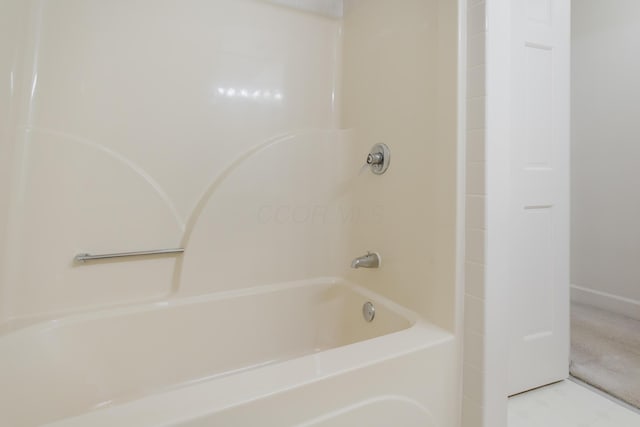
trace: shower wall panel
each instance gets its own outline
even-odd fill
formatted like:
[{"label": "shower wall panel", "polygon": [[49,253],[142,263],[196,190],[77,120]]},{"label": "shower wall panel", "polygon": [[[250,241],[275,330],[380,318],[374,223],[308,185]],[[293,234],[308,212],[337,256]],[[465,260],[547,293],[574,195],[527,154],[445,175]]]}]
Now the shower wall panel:
[{"label": "shower wall panel", "polygon": [[[3,0],[0,7],[16,9],[9,19],[28,24],[2,26],[2,31],[14,31],[24,39],[18,44],[1,41],[2,95],[7,91],[7,73],[24,84],[14,86],[14,98],[1,96],[0,115],[9,115],[5,98],[16,104],[15,119],[2,132],[3,163],[10,157],[13,168],[11,189],[1,188],[4,202],[11,199],[9,233],[2,246],[9,248],[3,279],[4,318],[17,318],[118,303],[164,297],[171,292],[191,294],[339,273],[339,257],[340,220],[341,145],[347,136],[337,130],[340,28],[339,19],[260,1],[150,0],[126,1],[73,0],[14,2]],[[79,252],[105,253],[185,246],[184,265],[172,256],[77,265],[72,258]],[[23,69],[10,71],[16,52]]]}]

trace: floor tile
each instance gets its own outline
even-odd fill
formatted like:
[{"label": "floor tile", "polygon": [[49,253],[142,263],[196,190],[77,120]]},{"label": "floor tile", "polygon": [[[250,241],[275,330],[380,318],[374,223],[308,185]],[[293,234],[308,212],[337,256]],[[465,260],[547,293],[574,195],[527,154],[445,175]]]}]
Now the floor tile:
[{"label": "floor tile", "polygon": [[640,427],[640,414],[628,409],[585,387],[572,381],[568,380],[509,398],[508,427]]}]

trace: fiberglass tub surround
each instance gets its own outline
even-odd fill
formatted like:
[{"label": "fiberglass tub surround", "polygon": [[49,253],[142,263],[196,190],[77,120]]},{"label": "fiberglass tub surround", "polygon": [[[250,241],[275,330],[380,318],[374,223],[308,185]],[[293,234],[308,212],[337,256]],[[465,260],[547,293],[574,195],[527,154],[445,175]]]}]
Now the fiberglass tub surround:
[{"label": "fiberglass tub surround", "polygon": [[[2,341],[0,351],[4,356],[0,377],[16,385],[0,404],[0,412],[19,425],[36,425],[51,420],[80,414],[90,409],[133,400],[151,392],[164,391],[176,386],[203,381],[363,341],[409,328],[417,319],[400,307],[357,286],[326,280],[278,285],[243,291],[82,314],[30,327],[6,336]],[[362,317],[362,301],[372,301],[375,307],[375,322],[368,323]],[[29,412],[20,406],[26,401],[32,401]],[[317,366],[323,370],[330,370],[330,366]]]},{"label": "fiberglass tub surround", "polygon": [[[11,84],[2,88],[0,113],[7,118],[0,141],[10,158],[11,183],[0,211],[0,220],[7,223],[0,284],[0,418],[11,425],[246,425],[344,425],[403,421],[406,426],[453,426],[456,419],[456,364],[454,261],[456,8],[449,1],[309,1],[199,0],[150,2],[65,0],[41,1],[0,0],[0,16],[11,17],[0,31],[16,45],[1,44],[0,77]],[[74,263],[74,255],[123,252],[184,247],[183,253]],[[388,145],[391,163],[381,176],[362,168],[373,145]],[[370,251],[380,254],[379,266],[365,259],[353,270],[350,263]],[[363,318],[363,305],[370,301],[376,309],[372,322]]]}]

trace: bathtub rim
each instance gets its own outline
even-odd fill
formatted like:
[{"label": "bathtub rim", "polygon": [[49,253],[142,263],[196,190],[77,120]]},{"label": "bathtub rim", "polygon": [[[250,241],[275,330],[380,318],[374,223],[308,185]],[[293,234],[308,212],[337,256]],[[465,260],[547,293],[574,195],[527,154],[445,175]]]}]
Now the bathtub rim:
[{"label": "bathtub rim", "polygon": [[289,391],[323,380],[339,376],[355,370],[369,368],[377,364],[444,345],[455,346],[455,335],[424,320],[420,319],[408,328],[386,335],[278,362],[176,386],[143,396],[137,399],[123,402],[107,402],[103,406],[84,413],[46,423],[43,427],[67,427],[124,425],[147,426],[171,426],[244,405],[275,394]]},{"label": "bathtub rim", "polygon": [[375,300],[378,305],[382,306],[408,321],[408,329],[422,318],[419,314],[363,286],[339,277],[328,276],[309,279],[255,286],[236,290],[232,290],[192,296],[178,296],[174,294],[158,300],[129,303],[103,307],[87,308],[83,310],[22,319],[7,322],[0,326],[0,342],[17,334],[45,333],[51,330],[84,322],[111,318],[153,311],[158,311],[190,305],[209,303],[222,300],[247,297],[313,286],[344,286],[368,299]]},{"label": "bathtub rim", "polygon": [[[141,303],[73,314],[57,319],[52,319],[12,331],[0,337],[0,343],[11,345],[12,337],[19,339],[33,337],[37,340],[40,335],[56,329],[92,321],[183,307],[195,304],[205,304],[219,301],[281,292],[313,286],[328,288],[340,286],[393,312],[407,322],[407,327],[383,335],[312,353],[300,354],[289,359],[251,365],[238,369],[174,384],[131,398],[115,399],[99,403],[86,411],[57,420],[48,421],[43,425],[60,426],[77,419],[79,423],[70,425],[92,425],[100,419],[101,415],[120,414],[125,421],[127,411],[140,411],[148,401],[170,407],[173,399],[184,402],[187,396],[195,390],[201,390],[207,395],[216,394],[225,383],[232,389],[234,384],[271,384],[271,388],[258,391],[238,391],[230,401],[230,395],[222,395],[216,402],[193,412],[183,412],[174,408],[174,415],[181,413],[181,419],[231,408],[271,394],[284,391],[360,368],[364,368],[377,363],[454,340],[453,334],[432,324],[414,312],[358,284],[337,277],[325,277],[307,280],[289,282],[197,296],[191,296],[160,301]],[[267,380],[256,380],[266,375]]]}]

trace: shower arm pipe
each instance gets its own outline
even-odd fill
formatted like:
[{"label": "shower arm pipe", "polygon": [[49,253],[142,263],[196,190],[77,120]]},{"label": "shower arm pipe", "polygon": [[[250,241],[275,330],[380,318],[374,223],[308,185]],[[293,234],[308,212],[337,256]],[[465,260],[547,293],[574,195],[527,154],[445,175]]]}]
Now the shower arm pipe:
[{"label": "shower arm pipe", "polygon": [[165,249],[141,251],[127,252],[103,254],[99,254],[93,255],[88,253],[84,253],[78,254],[74,257],[74,261],[78,263],[83,263],[87,261],[108,259],[129,257],[146,256],[158,255],[177,254],[181,254],[184,252],[184,248],[171,248],[169,249]]}]

